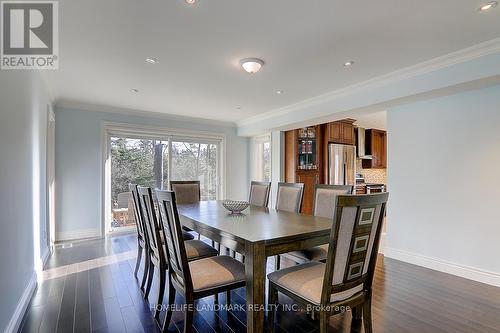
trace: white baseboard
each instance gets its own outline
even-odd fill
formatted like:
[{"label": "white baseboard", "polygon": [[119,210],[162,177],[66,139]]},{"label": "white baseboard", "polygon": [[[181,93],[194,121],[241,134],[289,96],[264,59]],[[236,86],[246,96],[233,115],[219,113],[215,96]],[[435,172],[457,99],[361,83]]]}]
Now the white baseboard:
[{"label": "white baseboard", "polygon": [[25,312],[28,307],[32,297],[36,288],[37,281],[37,277],[34,271],[21,297],[5,331],[5,333],[16,333],[19,331]]},{"label": "white baseboard", "polygon": [[101,230],[99,229],[85,229],[83,230],[79,230],[63,232],[58,232],[56,235],[56,241],[77,240],[77,239],[90,238],[100,237],[101,235]]},{"label": "white baseboard", "polygon": [[386,257],[435,270],[483,283],[498,287],[500,287],[500,274],[494,272],[483,270],[468,266],[458,264],[435,258],[430,257],[406,251],[388,247],[386,247],[384,255]]}]

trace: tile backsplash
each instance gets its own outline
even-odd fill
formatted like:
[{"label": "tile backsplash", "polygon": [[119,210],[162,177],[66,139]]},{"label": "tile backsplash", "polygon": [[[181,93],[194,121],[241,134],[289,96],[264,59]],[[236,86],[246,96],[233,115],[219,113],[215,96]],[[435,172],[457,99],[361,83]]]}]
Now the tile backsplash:
[{"label": "tile backsplash", "polygon": [[364,176],[366,184],[367,183],[378,183],[387,184],[387,170],[385,169],[363,169],[362,167],[362,163],[361,159],[357,159],[356,164],[356,172],[361,174]]}]

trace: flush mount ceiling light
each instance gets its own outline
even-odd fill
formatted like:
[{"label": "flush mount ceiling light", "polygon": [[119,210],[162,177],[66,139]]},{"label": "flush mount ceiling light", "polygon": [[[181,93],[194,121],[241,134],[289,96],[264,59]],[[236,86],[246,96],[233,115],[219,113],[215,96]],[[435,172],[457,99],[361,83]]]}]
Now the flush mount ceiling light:
[{"label": "flush mount ceiling light", "polygon": [[487,3],[480,6],[478,9],[479,12],[485,12],[494,8],[498,5],[498,2],[496,1],[491,1]]},{"label": "flush mount ceiling light", "polygon": [[347,61],[344,63],[344,67],[351,67],[354,63],[354,61],[350,60],[352,61]]},{"label": "flush mount ceiling light", "polygon": [[133,93],[137,93],[140,91],[138,89],[134,88],[133,88],[129,90]]},{"label": "flush mount ceiling light", "polygon": [[147,58],[144,60],[148,63],[153,64],[158,64],[159,62],[159,60],[158,59],[154,57],[149,57],[151,58]]},{"label": "flush mount ceiling light", "polygon": [[276,94],[282,94],[283,92],[283,90],[276,90]]},{"label": "flush mount ceiling light", "polygon": [[194,4],[195,4],[196,0],[185,0],[186,3],[191,5]]},{"label": "flush mount ceiling light", "polygon": [[240,59],[240,64],[245,71],[251,74],[253,74],[259,71],[264,64],[264,61],[260,59],[256,58],[246,58],[241,60]]}]

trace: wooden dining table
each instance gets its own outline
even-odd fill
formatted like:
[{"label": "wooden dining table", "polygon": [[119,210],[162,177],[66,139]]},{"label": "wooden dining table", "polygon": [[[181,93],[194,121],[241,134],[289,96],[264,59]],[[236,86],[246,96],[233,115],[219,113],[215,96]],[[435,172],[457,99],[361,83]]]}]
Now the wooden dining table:
[{"label": "wooden dining table", "polygon": [[275,255],[308,248],[328,243],[331,228],[333,221],[329,219],[307,215],[287,212],[255,206],[251,206],[238,215],[230,214],[222,205],[222,201],[202,201],[192,204],[181,204],[177,206],[182,224],[198,233],[215,241],[228,248],[245,255],[247,318],[247,332],[264,332],[265,304],[265,286],[267,258]]}]

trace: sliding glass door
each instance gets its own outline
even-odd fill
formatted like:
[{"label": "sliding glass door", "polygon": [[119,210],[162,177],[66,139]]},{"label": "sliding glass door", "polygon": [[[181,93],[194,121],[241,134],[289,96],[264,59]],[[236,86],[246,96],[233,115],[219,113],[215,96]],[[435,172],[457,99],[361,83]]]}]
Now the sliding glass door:
[{"label": "sliding glass door", "polygon": [[199,180],[201,185],[201,200],[215,200],[219,198],[220,141],[195,138],[182,138],[170,136],[162,137],[118,134],[108,136],[110,169],[109,176],[111,209],[109,213],[110,219],[106,228],[107,232],[123,231],[135,228],[134,204],[127,184],[132,183],[153,188],[169,189],[169,180]]},{"label": "sliding glass door", "polygon": [[213,143],[190,142],[182,141],[173,141],[171,145],[171,180],[199,180],[201,188],[201,200],[213,200],[217,199],[217,175],[218,145]]}]

